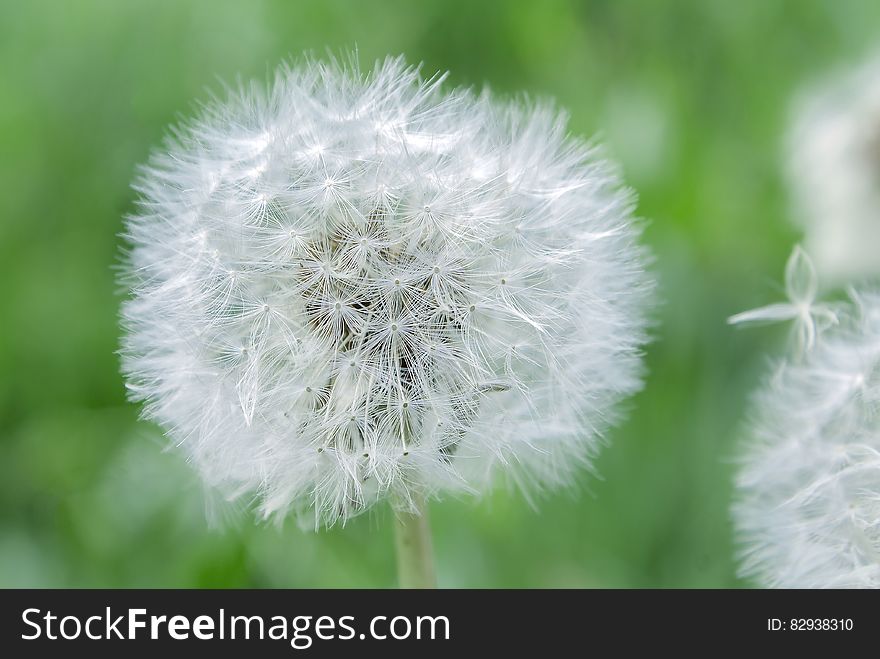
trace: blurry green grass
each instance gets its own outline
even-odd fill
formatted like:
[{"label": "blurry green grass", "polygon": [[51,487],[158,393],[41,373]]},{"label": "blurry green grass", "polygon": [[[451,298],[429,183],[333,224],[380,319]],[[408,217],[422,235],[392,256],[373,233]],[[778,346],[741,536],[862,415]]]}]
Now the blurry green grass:
[{"label": "blurry green grass", "polygon": [[748,394],[782,335],[774,330],[732,331],[724,317],[774,298],[787,252],[798,237],[789,225],[780,169],[780,145],[792,93],[813,78],[872,49],[880,27],[880,4],[864,2],[476,2],[440,0],[417,2],[43,2],[0,4],[0,522],[0,586],[391,586],[395,581],[388,511],[379,511],[326,534],[302,533],[292,521],[279,531],[212,505],[208,517],[219,517],[220,531],[209,529],[201,487],[177,455],[164,453],[155,429],[136,420],[137,409],[126,404],[116,358],[118,302],[112,271],[123,214],[132,208],[132,172],[166,128],[221,78],[263,76],[286,55],[358,47],[363,62],[399,52],[430,70],[450,69],[452,82],[555,98],[571,112],[572,131],[602,137],[640,195],[639,213],[650,220],[645,239],[655,250],[664,303],[647,361],[651,374],[626,423],[614,431],[598,465],[603,478],[544,498],[533,511],[520,496],[503,490],[481,501],[451,500],[432,506],[440,579],[446,586],[738,587],[728,513],[731,459]]}]

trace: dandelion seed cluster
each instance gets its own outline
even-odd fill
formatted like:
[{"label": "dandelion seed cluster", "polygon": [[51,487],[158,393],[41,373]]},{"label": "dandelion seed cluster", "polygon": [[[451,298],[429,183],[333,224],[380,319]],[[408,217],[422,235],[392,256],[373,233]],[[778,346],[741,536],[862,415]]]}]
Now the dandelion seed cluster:
[{"label": "dandelion seed cluster", "polygon": [[553,109],[442,88],[442,77],[426,79],[399,59],[387,59],[365,74],[352,64],[312,61],[280,69],[269,86],[247,85],[208,105],[197,119],[178,129],[142,172],[138,213],[127,219],[129,299],[124,303],[124,367],[130,391],[208,482],[232,498],[250,499],[266,518],[292,513],[317,525],[343,521],[387,496],[406,509],[415,494],[431,496],[447,491],[482,491],[500,470],[528,489],[566,484],[579,467],[589,469],[620,399],[640,387],[640,353],[652,287],[632,215],[633,199],[592,146],[566,136],[566,121]]},{"label": "dandelion seed cluster", "polygon": [[738,499],[734,507],[734,518],[744,546],[742,573],[768,587],[799,588],[880,588],[880,293],[853,293],[853,307],[841,314],[840,325],[821,334],[812,349],[800,358],[793,358],[781,364],[772,379],[757,396],[754,423],[736,483]]},{"label": "dandelion seed cluster", "polygon": [[877,257],[877,247],[880,243],[880,53],[852,71],[847,71],[812,89],[799,100],[788,142],[788,169],[796,215],[805,230],[807,250],[813,255],[824,282],[831,284],[880,276],[880,261]]}]

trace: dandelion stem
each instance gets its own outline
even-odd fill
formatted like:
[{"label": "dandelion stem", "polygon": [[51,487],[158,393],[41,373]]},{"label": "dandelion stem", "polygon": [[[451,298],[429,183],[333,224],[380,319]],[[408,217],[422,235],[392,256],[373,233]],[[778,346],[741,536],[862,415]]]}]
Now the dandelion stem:
[{"label": "dandelion stem", "polygon": [[436,580],[427,504],[421,495],[417,494],[413,496],[415,510],[395,513],[395,538],[397,558],[398,580],[399,587],[405,589],[425,589],[436,588]]}]

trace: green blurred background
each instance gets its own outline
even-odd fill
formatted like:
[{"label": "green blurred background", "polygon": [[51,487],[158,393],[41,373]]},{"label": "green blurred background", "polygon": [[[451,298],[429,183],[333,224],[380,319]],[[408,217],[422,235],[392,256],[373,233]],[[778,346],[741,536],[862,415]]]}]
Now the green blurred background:
[{"label": "green blurred background", "polygon": [[452,587],[739,587],[729,517],[731,462],[749,393],[784,336],[783,329],[735,331],[724,324],[729,314],[778,299],[784,261],[795,240],[781,174],[781,144],[794,94],[802,85],[871,51],[880,38],[880,3],[867,1],[489,2],[440,0],[370,2],[4,1],[0,5],[0,576],[1,586],[218,587],[393,586],[395,581],[389,511],[381,510],[326,533],[301,532],[291,520],[279,530],[209,503],[194,475],[176,454],[164,452],[161,434],[126,403],[117,360],[119,295],[113,276],[122,216],[133,208],[132,173],[166,129],[222,78],[261,77],[287,55],[358,47],[362,63],[400,52],[430,72],[449,69],[453,83],[554,97],[571,112],[572,132],[601,136],[640,195],[639,213],[650,220],[645,239],[655,250],[663,300],[655,341],[648,350],[648,383],[597,464],[602,477],[547,497],[533,510],[517,492],[500,491],[479,501],[450,499],[432,506],[440,583]]}]

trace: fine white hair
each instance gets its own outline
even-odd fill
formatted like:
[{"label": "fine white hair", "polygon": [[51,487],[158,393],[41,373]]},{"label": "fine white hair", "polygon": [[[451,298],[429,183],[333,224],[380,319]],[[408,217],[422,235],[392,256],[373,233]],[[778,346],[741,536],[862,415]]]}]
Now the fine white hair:
[{"label": "fine white hair", "polygon": [[567,484],[580,469],[589,470],[622,398],[639,390],[646,315],[653,289],[633,214],[634,199],[593,146],[566,135],[566,118],[546,105],[499,101],[486,93],[443,89],[441,76],[426,79],[398,58],[388,58],[365,74],[353,63],[306,61],[279,69],[268,87],[248,83],[207,104],[196,119],[176,129],[138,179],[139,210],[126,220],[128,297],[123,307],[123,367],[131,394],[208,482],[229,497],[251,501],[266,518],[293,513],[315,526],[345,520],[387,497],[400,509],[410,508],[414,497],[453,491],[482,492],[500,471],[528,490]]}]

